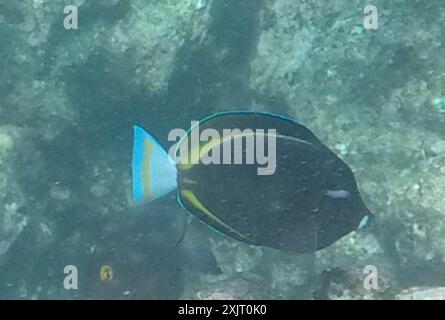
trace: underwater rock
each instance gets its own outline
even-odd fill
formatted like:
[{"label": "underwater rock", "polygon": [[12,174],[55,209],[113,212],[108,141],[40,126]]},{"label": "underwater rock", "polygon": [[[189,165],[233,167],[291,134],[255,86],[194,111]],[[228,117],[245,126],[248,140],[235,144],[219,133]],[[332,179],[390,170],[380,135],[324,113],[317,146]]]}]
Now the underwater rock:
[{"label": "underwater rock", "polygon": [[[150,95],[165,94],[170,76],[175,64],[176,55],[185,44],[198,43],[206,31],[211,1],[194,0],[153,2],[120,0],[112,1],[73,1],[78,8],[79,22],[79,30],[65,30],[63,26],[64,10],[64,3],[47,1],[29,1],[16,2],[0,1],[0,16],[17,17],[4,20],[0,32],[2,42],[0,66],[5,79],[0,85],[0,94],[5,95],[4,102],[0,108],[4,120],[10,123],[24,123],[36,129],[35,135],[41,134],[46,139],[52,139],[65,129],[79,125],[80,101],[81,93],[75,92],[75,87],[79,81],[85,81],[77,78],[73,79],[72,73],[78,66],[85,66],[87,74],[83,72],[82,77],[96,78],[95,82],[111,82],[109,73],[116,73],[122,82]],[[96,74],[92,67],[97,68],[102,75]],[[106,64],[101,71],[102,64]]]},{"label": "underwater rock", "polygon": [[[395,213],[400,220],[397,232],[393,237],[400,260],[402,265],[423,265],[428,269],[433,267],[439,270],[445,266],[445,240],[443,236],[445,233],[445,213],[443,210],[445,204],[444,199],[445,181],[444,177],[445,169],[445,162],[444,153],[434,155],[428,154],[416,164],[417,172],[406,172],[407,178],[412,181],[404,187],[405,191],[404,193],[408,198],[403,205],[404,210]],[[427,141],[421,150],[426,154],[428,153],[429,145],[442,140],[438,136],[437,139],[429,139],[429,144]],[[401,192],[397,195],[392,195],[395,198],[394,203],[401,203]]]},{"label": "underwater rock", "polygon": [[104,41],[101,46],[108,58],[125,69],[134,85],[142,88],[153,94],[166,93],[170,76],[175,64],[176,56],[183,45],[197,42],[205,34],[209,17],[210,1],[197,0],[150,2],[139,0],[130,2],[128,6],[128,12],[122,19],[109,28],[108,35],[103,37]]},{"label": "underwater rock", "polygon": [[405,290],[396,295],[395,298],[397,300],[445,300],[445,287],[431,288],[424,288],[414,287]]},{"label": "underwater rock", "polygon": [[314,254],[303,254],[289,253],[274,249],[263,247],[249,245],[235,240],[212,234],[210,237],[212,251],[217,261],[222,275],[212,276],[207,276],[200,285],[205,287],[215,279],[225,278],[234,281],[241,278],[249,288],[261,288],[256,291],[249,291],[249,296],[253,296],[258,299],[311,299],[311,293],[312,285],[314,278]]},{"label": "underwater rock", "polygon": [[207,276],[200,279],[200,286],[195,286],[194,291],[189,289],[180,297],[183,299],[210,300],[251,300],[264,298],[263,288],[259,286],[254,286],[251,281],[245,280],[242,276],[233,278],[228,278],[224,276],[219,276],[209,277]]},{"label": "underwater rock", "polygon": [[[3,263],[3,260],[9,249],[29,222],[29,218],[20,211],[26,203],[26,196],[19,181],[18,171],[14,171],[17,158],[25,155],[20,150],[24,141],[23,132],[18,128],[10,126],[0,126],[0,267]],[[29,160],[33,159],[28,156]]]},{"label": "underwater rock", "polygon": [[[282,98],[293,108],[297,119],[306,121],[318,115],[319,108],[331,113],[340,110],[348,112],[346,104],[362,113],[380,109],[388,99],[393,90],[403,88],[410,80],[418,84],[435,82],[434,86],[435,96],[440,96],[440,76],[443,72],[443,51],[440,20],[443,7],[440,1],[433,2],[421,12],[416,8],[422,1],[415,1],[408,6],[403,0],[393,1],[390,6],[382,0],[372,3],[380,9],[380,29],[376,31],[364,30],[363,25],[364,16],[362,3],[351,6],[348,1],[343,0],[326,4],[315,0],[302,1],[280,0],[267,0],[262,10],[259,41],[257,47],[257,53],[250,64],[252,68],[250,86],[257,93],[269,98]],[[412,112],[416,108],[420,107],[415,113],[420,115],[422,95],[416,105],[405,104]],[[411,96],[415,96],[416,92],[406,92]],[[414,78],[409,75],[416,74]]]},{"label": "underwater rock", "polygon": [[388,281],[389,274],[379,274],[377,281],[378,286],[372,287],[368,287],[364,285],[364,279],[363,270],[360,268],[350,267],[343,269],[334,267],[334,268],[327,269],[319,275],[319,287],[314,292],[314,299],[325,300],[366,300],[387,299],[391,298],[391,292],[393,291],[391,287],[392,283]]},{"label": "underwater rock", "polygon": [[[125,217],[119,218],[109,223],[99,239],[91,241],[90,251],[84,257],[86,264],[82,270],[82,275],[87,281],[81,289],[81,298],[104,299],[177,299],[183,288],[183,282],[179,264],[180,258],[180,248],[174,246],[170,243],[163,240],[165,235],[176,235],[169,218],[162,222],[145,218],[145,214],[132,217],[131,221]],[[113,271],[113,277],[107,281],[100,277],[99,270],[104,266],[109,266]],[[167,211],[163,218],[169,216]]]},{"label": "underwater rock", "polygon": [[[394,275],[396,271],[394,264],[378,241],[377,237],[368,230],[360,230],[351,233],[330,246],[316,253],[315,263],[315,267],[319,282],[323,282],[324,273],[328,272],[334,285],[328,289],[334,289],[333,292],[329,291],[326,295],[326,299],[381,299],[388,295],[386,293],[396,285],[398,279]],[[370,273],[369,269],[375,270],[375,287],[365,289],[366,285],[369,281],[369,277]],[[340,270],[342,273],[329,273],[329,270]],[[336,274],[341,274],[337,278]]]},{"label": "underwater rock", "polygon": [[22,78],[15,83],[12,91],[6,96],[5,101],[6,109],[3,113],[8,123],[12,123],[21,124],[26,123],[28,128],[33,128],[32,136],[41,138],[44,141],[50,141],[57,137],[62,131],[76,123],[77,116],[67,98],[64,85],[53,81],[33,81],[30,79]]},{"label": "underwater rock", "polygon": [[[381,271],[392,275],[388,281],[391,288],[407,281],[413,285],[425,282],[445,273],[443,233],[445,232],[443,178],[444,156],[440,145],[445,119],[440,109],[443,86],[444,59],[440,20],[443,16],[443,3],[439,1],[431,2],[420,14],[416,6],[422,1],[414,1],[411,6],[402,5],[403,1],[386,2],[377,0],[374,4],[380,9],[381,28],[374,33],[361,28],[364,15],[361,5],[351,6],[350,1],[337,1],[325,4],[315,0],[302,1],[266,1],[261,13],[261,27],[256,55],[251,62],[250,86],[259,98],[256,103],[261,107],[273,108],[270,102],[288,105],[288,113],[313,130],[320,139],[339,154],[353,170],[367,205],[376,216],[376,226],[366,234],[350,235],[317,255],[319,273],[333,266],[340,267],[374,265]],[[419,274],[419,269],[430,270]]]},{"label": "underwater rock", "polygon": [[[180,254],[173,249],[167,260],[157,255],[162,246],[148,249],[157,262],[144,267],[141,259],[146,258],[146,253],[138,251],[147,248],[139,243],[134,252],[125,247],[133,245],[130,230],[128,235],[117,232],[121,239],[102,238],[101,230],[115,227],[113,218],[133,210],[127,199],[126,168],[127,162],[115,146],[116,140],[124,141],[120,125],[130,127],[126,118],[131,112],[122,111],[114,123],[112,107],[117,105],[123,109],[133,106],[131,92],[144,92],[143,108],[151,107],[145,96],[165,95],[171,71],[175,68],[176,56],[185,44],[199,44],[206,31],[211,0],[164,1],[157,2],[118,0],[72,1],[79,9],[79,30],[65,30],[63,26],[64,3],[45,0],[14,2],[0,0],[0,37],[2,41],[0,65],[4,81],[0,81],[1,105],[0,144],[0,265],[5,265],[2,274],[9,283],[2,283],[1,297],[43,298],[130,297],[176,297],[182,284],[175,260]],[[110,286],[93,282],[91,291],[68,291],[61,287],[64,265],[75,263],[81,273],[96,281],[101,259],[110,261],[116,269],[116,277]],[[146,278],[145,285],[141,285],[146,273],[157,268],[164,270]],[[128,290],[122,275],[129,276],[133,290]],[[160,282],[167,278],[177,283],[163,287]],[[8,251],[20,237],[20,250]],[[160,228],[157,239],[166,236],[165,228]],[[101,138],[108,140],[113,150],[108,149]],[[102,133],[117,128],[111,133],[112,139]],[[29,264],[21,264],[24,254]],[[138,260],[136,266],[131,265],[132,258]],[[114,104],[103,101],[103,97],[109,98]],[[128,226],[136,228],[133,222]],[[84,270],[91,267],[90,273]]]},{"label": "underwater rock", "polygon": [[[374,235],[370,232],[361,230],[353,232],[330,246],[313,254],[295,254],[267,248],[251,246],[237,241],[211,235],[212,250],[219,264],[222,275],[203,277],[195,286],[195,294],[202,288],[212,287],[212,284],[222,278],[234,281],[241,278],[249,288],[261,288],[249,295],[261,299],[381,299],[388,298],[391,291],[396,284],[395,270],[392,262],[387,256]],[[366,289],[364,284],[367,280],[366,268],[370,266],[377,268],[377,284],[375,288]],[[340,270],[340,273],[329,272],[329,283],[325,282],[327,270]]]},{"label": "underwater rock", "polygon": [[[63,3],[50,2],[44,1],[24,1],[18,2],[0,1],[0,16],[6,6],[8,12],[12,12],[23,18],[12,21],[5,20],[0,29],[0,36],[3,45],[0,51],[1,56],[0,65],[4,79],[0,84],[0,92],[2,99],[0,110],[2,114],[2,123],[15,124],[33,129],[32,135],[47,140],[54,139],[67,125],[75,122],[75,114],[68,102],[63,82],[47,78],[53,75],[54,65],[59,65],[52,54],[54,49],[52,40],[50,46],[48,43],[56,33],[57,28],[53,28],[63,15]],[[64,30],[62,24],[60,28]]]}]

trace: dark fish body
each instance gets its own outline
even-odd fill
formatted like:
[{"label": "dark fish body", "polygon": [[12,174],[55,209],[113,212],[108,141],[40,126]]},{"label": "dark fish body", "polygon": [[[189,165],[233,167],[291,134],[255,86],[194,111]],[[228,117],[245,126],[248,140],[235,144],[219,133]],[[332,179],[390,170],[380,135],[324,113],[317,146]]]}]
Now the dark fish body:
[{"label": "dark fish body", "polygon": [[[228,236],[250,244],[297,252],[313,252],[331,244],[363,224],[371,214],[361,199],[352,171],[337,155],[324,145],[320,141],[313,133],[303,126],[290,119],[272,114],[248,112],[226,112],[211,116],[199,122],[199,130],[215,129],[222,138],[226,129],[252,130],[254,136],[259,134],[267,144],[267,137],[272,134],[275,140],[275,168],[273,174],[259,175],[257,169],[263,165],[246,163],[247,142],[243,144],[243,162],[239,164],[205,164],[199,161],[184,165],[178,164],[175,173],[177,177],[176,184],[179,203],[189,212],[206,224]],[[199,150],[204,150],[207,155],[228,150],[235,144],[235,135],[218,141],[203,141],[199,143]],[[180,144],[187,143],[190,137],[186,137]],[[236,151],[232,148],[232,161]],[[267,151],[273,150],[266,146]],[[192,135],[192,130],[186,134]]]}]

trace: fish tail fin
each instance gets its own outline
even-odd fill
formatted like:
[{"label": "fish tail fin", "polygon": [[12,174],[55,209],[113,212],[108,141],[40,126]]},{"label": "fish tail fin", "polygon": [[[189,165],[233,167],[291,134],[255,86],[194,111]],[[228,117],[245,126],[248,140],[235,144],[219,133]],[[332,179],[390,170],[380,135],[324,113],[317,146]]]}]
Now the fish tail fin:
[{"label": "fish tail fin", "polygon": [[132,165],[132,177],[133,199],[138,204],[150,201],[160,197],[176,189],[177,187],[177,168],[173,161],[166,151],[152,135],[147,132],[142,128],[138,126],[133,126],[134,135]]}]

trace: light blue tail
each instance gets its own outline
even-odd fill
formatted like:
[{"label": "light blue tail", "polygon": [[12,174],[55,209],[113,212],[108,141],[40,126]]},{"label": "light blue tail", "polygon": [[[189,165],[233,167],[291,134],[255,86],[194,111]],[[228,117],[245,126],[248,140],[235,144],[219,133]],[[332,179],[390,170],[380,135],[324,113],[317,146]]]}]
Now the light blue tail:
[{"label": "light blue tail", "polygon": [[155,138],[139,126],[134,126],[133,158],[132,161],[133,197],[134,201],[137,203],[147,202],[160,197],[176,189],[177,187],[177,169],[175,164],[166,151]]}]

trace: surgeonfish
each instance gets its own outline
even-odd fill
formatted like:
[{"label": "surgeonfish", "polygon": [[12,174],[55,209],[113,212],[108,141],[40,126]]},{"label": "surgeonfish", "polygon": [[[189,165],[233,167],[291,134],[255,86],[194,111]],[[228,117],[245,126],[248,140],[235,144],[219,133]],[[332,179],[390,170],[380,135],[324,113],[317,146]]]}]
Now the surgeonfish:
[{"label": "surgeonfish", "polygon": [[[134,126],[134,138],[132,168],[134,202],[139,203],[147,202],[176,191],[178,204],[202,222],[229,237],[251,244],[302,253],[313,252],[328,246],[352,231],[365,226],[372,215],[361,198],[353,173],[343,160],[327,147],[308,129],[291,118],[276,114],[248,111],[228,111],[213,114],[203,119],[190,128],[177,144],[173,153],[168,153],[152,135],[139,126]],[[247,162],[253,146],[248,144],[248,137],[253,137],[256,148],[259,142],[273,141],[274,145],[267,145],[262,152],[275,152],[274,167],[268,174],[259,174],[259,169],[264,168],[264,164]],[[201,141],[196,145],[189,145],[196,126],[201,130],[210,129],[219,134]],[[224,157],[232,161],[241,154],[241,163],[209,162],[209,158]],[[232,152],[229,156],[221,154],[223,150]],[[189,152],[182,154],[184,149]]]}]

